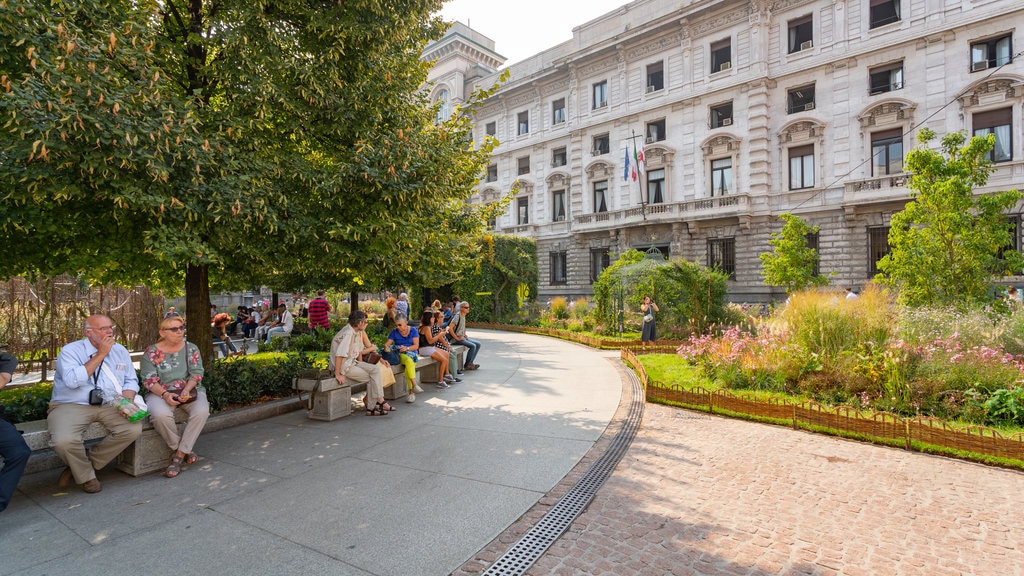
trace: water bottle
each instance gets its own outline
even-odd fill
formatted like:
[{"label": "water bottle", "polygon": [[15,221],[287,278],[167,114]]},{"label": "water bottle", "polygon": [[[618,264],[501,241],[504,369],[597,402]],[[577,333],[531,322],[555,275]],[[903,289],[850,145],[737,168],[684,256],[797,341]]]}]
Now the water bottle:
[{"label": "water bottle", "polygon": [[136,422],[148,416],[148,411],[140,409],[133,401],[129,400],[120,394],[117,394],[108,402],[123,413],[127,414],[127,417],[130,422]]}]

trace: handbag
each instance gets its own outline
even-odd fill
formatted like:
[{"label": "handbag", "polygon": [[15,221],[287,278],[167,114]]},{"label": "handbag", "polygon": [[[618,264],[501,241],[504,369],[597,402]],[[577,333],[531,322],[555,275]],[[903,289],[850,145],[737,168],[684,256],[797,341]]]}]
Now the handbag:
[{"label": "handbag", "polygon": [[648,313],[643,316],[643,320],[645,323],[650,322],[654,320],[654,318],[652,314]]},{"label": "handbag", "polygon": [[378,352],[374,351],[364,353],[360,358],[360,361],[371,364],[377,364],[381,361],[382,357]]}]

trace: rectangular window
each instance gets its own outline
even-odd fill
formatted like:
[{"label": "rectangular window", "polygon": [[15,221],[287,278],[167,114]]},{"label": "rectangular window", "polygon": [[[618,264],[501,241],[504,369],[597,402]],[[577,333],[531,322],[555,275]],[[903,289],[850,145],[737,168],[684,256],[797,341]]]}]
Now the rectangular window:
[{"label": "rectangular window", "polygon": [[498,169],[497,164],[490,164],[487,168],[486,182],[493,182],[497,181],[498,173]]},{"label": "rectangular window", "polygon": [[552,222],[558,222],[565,221],[566,217],[565,196],[565,190],[559,190],[552,192]]},{"label": "rectangular window", "polygon": [[521,175],[530,174],[530,157],[528,156],[517,158],[517,174]]},{"label": "rectangular window", "polygon": [[904,84],[903,75],[903,61],[897,63],[875,68],[869,70],[869,81],[870,85],[869,92],[871,95],[883,93],[902,89]]},{"label": "rectangular window", "polygon": [[726,158],[716,159],[711,161],[711,196],[723,196],[732,192],[732,171],[731,158]]},{"label": "rectangular window", "polygon": [[1012,61],[1012,36],[1008,34],[1003,36],[983,41],[976,42],[971,44],[971,71],[979,71],[1007,64]]},{"label": "rectangular window", "polygon": [[647,74],[646,91],[649,93],[662,90],[664,87],[664,70],[663,62],[659,61],[648,65],[646,69]]},{"label": "rectangular window", "polygon": [[487,136],[496,136],[496,122],[488,122],[485,126],[485,132]]},{"label": "rectangular window", "polygon": [[992,162],[1004,162],[1012,159],[1012,108],[1005,108],[997,110],[977,113],[973,114],[973,136],[986,136],[990,134],[995,134],[995,146],[987,155],[987,159]]},{"label": "rectangular window", "polygon": [[657,121],[651,122],[646,125],[646,143],[652,143],[662,141],[666,139],[666,121],[663,119]]},{"label": "rectangular window", "polygon": [[878,227],[870,227],[867,229],[868,235],[868,275],[871,279],[880,272],[876,265],[883,257],[889,253],[888,236],[890,227],[886,226],[880,226]]},{"label": "rectangular window", "polygon": [[730,279],[735,279],[735,238],[724,238],[722,239],[709,239],[707,244],[708,252],[708,268],[717,269],[728,274]]},{"label": "rectangular window", "polygon": [[521,197],[517,199],[517,225],[524,225],[529,224],[529,197]]},{"label": "rectangular window", "polygon": [[710,127],[715,128],[731,126],[733,122],[733,106],[732,101],[725,103],[710,107]]},{"label": "rectangular window", "polygon": [[517,135],[524,135],[529,133],[529,114],[527,110],[522,112],[518,113],[517,120],[518,124],[518,128]]},{"label": "rectangular window", "polygon": [[591,273],[590,276],[591,283],[597,281],[604,270],[610,266],[610,254],[607,248],[599,248],[590,250]]},{"label": "rectangular window", "polygon": [[790,89],[787,94],[787,106],[789,114],[812,110],[815,108],[815,84]]},{"label": "rectangular window", "polygon": [[805,146],[793,147],[789,149],[790,173],[790,189],[794,190],[814,187],[814,145],[807,145]]},{"label": "rectangular window", "polygon": [[563,251],[549,253],[550,261],[550,284],[555,285],[563,285],[567,283],[567,252]]},{"label": "rectangular window", "polygon": [[872,176],[879,176],[897,174],[903,172],[903,137],[901,129],[897,129],[871,134],[872,156]]},{"label": "rectangular window", "polygon": [[812,276],[820,276],[820,264],[819,241],[819,232],[812,232],[807,234],[806,235],[807,247],[814,250],[816,255],[812,272]]},{"label": "rectangular window", "polygon": [[592,109],[598,109],[607,106],[608,100],[607,85],[607,81],[601,81],[593,85],[592,96]]},{"label": "rectangular window", "polygon": [[604,134],[593,137],[593,148],[592,153],[594,156],[608,154],[610,149],[610,139],[609,134]]},{"label": "rectangular window", "polygon": [[795,19],[788,22],[788,52],[793,53],[812,48],[813,46],[813,18],[810,14],[801,18]]},{"label": "rectangular window", "polygon": [[607,196],[608,186],[608,180],[595,182],[593,185],[594,197],[594,213],[608,212]]},{"label": "rectangular window", "polygon": [[1009,224],[1008,237],[1007,243],[997,251],[997,258],[1001,260],[1005,259],[1005,256],[1008,251],[1018,251],[1021,249],[1020,238],[1020,226],[1021,218],[1019,214],[1006,217]]},{"label": "rectangular window", "polygon": [[731,39],[728,38],[711,44],[710,48],[711,52],[711,67],[710,72],[713,73],[728,70],[732,67],[731,56]]},{"label": "rectangular window", "polygon": [[665,169],[656,169],[647,172],[647,182],[648,204],[659,204],[664,202],[664,195],[665,173]]},{"label": "rectangular window", "polygon": [[567,153],[565,147],[561,147],[552,150],[552,167],[556,167],[565,166],[567,162]]},{"label": "rectangular window", "polygon": [[870,12],[869,16],[871,29],[900,21],[900,0],[870,0]]},{"label": "rectangular window", "polygon": [[552,102],[552,124],[554,125],[561,124],[566,122],[566,115],[565,98],[560,98]]}]

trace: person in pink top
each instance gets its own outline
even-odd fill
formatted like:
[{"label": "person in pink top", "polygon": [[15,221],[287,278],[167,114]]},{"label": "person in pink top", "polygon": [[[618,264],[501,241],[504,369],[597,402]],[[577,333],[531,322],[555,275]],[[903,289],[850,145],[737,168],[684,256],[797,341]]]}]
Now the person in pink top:
[{"label": "person in pink top", "polygon": [[311,300],[308,305],[308,321],[310,329],[322,328],[326,330],[330,328],[329,318],[329,314],[331,307],[325,296],[325,290],[318,290],[317,297]]}]

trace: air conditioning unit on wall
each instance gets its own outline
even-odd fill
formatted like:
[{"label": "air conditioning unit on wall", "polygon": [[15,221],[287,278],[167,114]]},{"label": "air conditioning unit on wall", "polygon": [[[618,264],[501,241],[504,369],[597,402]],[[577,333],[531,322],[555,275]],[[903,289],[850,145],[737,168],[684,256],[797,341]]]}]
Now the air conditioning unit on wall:
[{"label": "air conditioning unit on wall", "polygon": [[731,126],[733,121],[732,118],[726,118],[721,121],[721,126]]},{"label": "air conditioning unit on wall", "polygon": [[651,93],[655,91],[656,89],[657,88],[653,85],[648,85],[646,88],[646,92],[649,93]]},{"label": "air conditioning unit on wall", "polygon": [[982,60],[984,61],[973,62],[971,68],[972,72],[977,71],[986,70],[989,66],[988,60]]},{"label": "air conditioning unit on wall", "polygon": [[731,62],[725,62],[720,65],[719,71],[725,71],[731,69]]},{"label": "air conditioning unit on wall", "polygon": [[800,44],[800,49],[801,51],[809,49],[813,47],[813,41],[805,41]]}]

